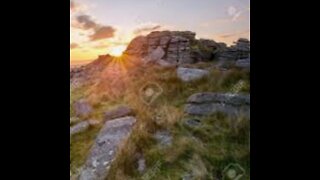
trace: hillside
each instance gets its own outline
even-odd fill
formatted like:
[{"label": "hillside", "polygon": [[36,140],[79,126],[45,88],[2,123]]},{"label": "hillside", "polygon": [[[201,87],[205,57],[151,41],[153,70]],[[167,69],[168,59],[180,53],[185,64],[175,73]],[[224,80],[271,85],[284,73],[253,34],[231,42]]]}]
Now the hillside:
[{"label": "hillside", "polygon": [[231,46],[213,40],[195,39],[195,33],[188,31],[157,31],[144,36],[137,37],[128,45],[127,49],[121,57],[113,57],[109,55],[101,55],[94,61],[84,66],[70,70],[70,170],[70,179],[94,180],[99,179],[121,180],[134,179],[181,179],[185,180],[198,179],[250,179],[250,42],[246,39],[240,39]]}]

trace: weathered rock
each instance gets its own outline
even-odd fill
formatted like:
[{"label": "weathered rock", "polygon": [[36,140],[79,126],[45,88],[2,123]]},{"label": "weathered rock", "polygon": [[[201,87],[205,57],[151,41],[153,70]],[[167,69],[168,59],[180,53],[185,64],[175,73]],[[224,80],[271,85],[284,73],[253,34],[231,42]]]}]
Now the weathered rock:
[{"label": "weathered rock", "polygon": [[82,99],[77,101],[76,101],[73,106],[74,108],[74,109],[76,116],[87,116],[92,112],[92,108],[90,104],[84,99]]},{"label": "weathered rock", "polygon": [[146,167],[146,162],[144,157],[142,157],[138,159],[138,170],[141,174],[145,171]]},{"label": "weathered rock", "polygon": [[110,55],[101,55],[97,60],[93,61],[87,65],[76,68],[71,68],[70,71],[70,86],[73,88],[78,88],[86,84],[90,84],[92,80],[93,80],[97,77],[100,77],[100,75],[110,62],[111,62],[112,58]]},{"label": "weathered rock", "polygon": [[134,115],[134,113],[132,109],[130,107],[126,106],[121,106],[119,107],[118,107],[114,109],[110,110],[106,112],[105,113],[104,119],[105,121],[113,119],[122,117],[126,116],[130,116]]},{"label": "weathered rock", "polygon": [[235,61],[239,59],[248,58],[250,54],[250,41],[242,38],[237,41],[233,46],[229,47],[224,43],[215,42],[214,40],[202,39],[199,40],[195,39],[195,33],[188,31],[156,31],[151,33],[144,37],[141,36],[134,39],[129,45],[125,53],[126,54],[140,57],[142,59],[153,61],[162,60],[168,63],[173,64],[189,64],[204,61],[209,61],[214,59],[218,59],[220,61]]},{"label": "weathered rock", "polygon": [[235,66],[239,68],[250,69],[250,58],[245,58],[247,59],[240,59],[236,61]]},{"label": "weathered rock", "polygon": [[217,64],[217,68],[219,68],[221,70],[226,70],[230,69],[235,66],[235,61],[231,60],[233,61],[227,60],[223,60],[219,61],[219,63]]},{"label": "weathered rock", "polygon": [[188,82],[200,79],[210,74],[209,73],[207,70],[197,69],[187,68],[179,67],[177,70],[177,75],[182,81],[187,82]]},{"label": "weathered rock", "polygon": [[95,142],[93,146],[90,151],[83,170],[80,175],[80,180],[104,180],[107,176],[112,162],[116,156],[116,153],[120,147],[121,143],[129,137],[131,133],[133,125],[135,124],[136,120],[134,117],[129,116],[117,119],[107,121],[97,137]]},{"label": "weathered rock", "polygon": [[156,62],[156,63],[161,66],[164,67],[175,67],[178,65],[175,63],[170,63],[162,59],[161,59]]},{"label": "weathered rock", "polygon": [[162,47],[159,46],[151,52],[146,59],[147,59],[148,62],[156,62],[160,60],[164,57],[165,53],[165,52]]},{"label": "weathered rock", "polygon": [[201,104],[214,102],[215,103],[219,103],[230,104],[236,106],[246,105],[250,105],[250,95],[233,94],[229,93],[218,93],[204,92],[202,93],[198,93],[194,94],[188,98],[187,103]]},{"label": "weathered rock", "polygon": [[[219,61],[219,65],[217,65],[221,68],[226,68],[228,69],[234,65],[237,66],[237,65],[241,66],[246,66],[243,68],[247,68],[248,64],[243,62],[242,60],[246,59],[250,57],[250,41],[246,39],[241,38],[235,43],[236,44],[229,47],[226,47],[222,48],[222,46],[216,55],[215,55],[217,60]],[[240,60],[242,61],[239,61],[238,64],[235,62],[239,60]]]},{"label": "weathered rock", "polygon": [[225,114],[229,115],[233,117],[241,115],[245,116],[250,118],[250,95],[233,94],[213,93],[198,93],[189,97],[187,101],[187,105],[185,107],[185,112],[191,115],[204,116],[211,115],[218,112],[221,112]]},{"label": "weathered rock", "polygon": [[129,45],[125,53],[126,54],[137,56],[141,58],[141,59],[152,60],[156,61],[161,59],[162,60],[172,64],[182,64],[191,63],[195,62],[195,58],[193,57],[193,53],[191,49],[191,44],[195,39],[195,33],[188,31],[155,31],[144,37],[135,38]]},{"label": "weathered rock", "polygon": [[90,126],[89,122],[85,121],[81,122],[71,127],[70,128],[70,136],[72,136],[72,135],[86,131],[89,127]]},{"label": "weathered rock", "polygon": [[191,127],[195,127],[200,125],[201,123],[201,121],[199,119],[191,118],[190,119],[186,119],[184,122],[185,125]]},{"label": "weathered rock", "polygon": [[220,62],[227,61],[237,61],[235,60],[239,59],[239,54],[238,50],[235,47],[231,46],[233,47],[228,47],[218,53],[217,58]]},{"label": "weathered rock", "polygon": [[171,134],[167,131],[157,131],[154,136],[154,138],[158,141],[159,145],[163,147],[170,146],[172,143],[172,138]]},{"label": "weathered rock", "polygon": [[127,48],[127,49],[124,53],[124,54],[137,56],[142,57],[142,56],[146,56],[148,52],[147,51],[148,46],[147,42],[147,38],[142,36],[137,36],[139,37],[134,38],[130,43]]}]

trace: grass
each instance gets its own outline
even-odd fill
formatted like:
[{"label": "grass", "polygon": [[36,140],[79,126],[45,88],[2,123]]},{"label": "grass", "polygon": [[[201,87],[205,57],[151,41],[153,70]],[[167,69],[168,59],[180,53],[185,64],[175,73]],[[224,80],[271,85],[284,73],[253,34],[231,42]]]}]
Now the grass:
[{"label": "grass", "polygon": [[[244,70],[234,69],[227,72],[221,72],[212,68],[209,77],[190,83],[183,83],[176,76],[175,69],[169,68],[160,68],[151,66],[147,68],[141,67],[131,68],[129,78],[124,87],[119,90],[117,97],[111,98],[108,95],[108,89],[100,89],[93,94],[89,87],[73,90],[70,102],[70,110],[72,116],[72,102],[80,98],[89,98],[94,108],[94,112],[88,117],[97,119],[102,121],[104,112],[119,105],[126,104],[133,108],[136,113],[137,122],[130,137],[118,152],[116,160],[113,163],[109,172],[108,179],[141,179],[143,175],[137,171],[137,161],[139,158],[138,154],[142,154],[146,160],[147,167],[146,172],[153,171],[152,167],[156,164],[160,162],[160,166],[151,179],[181,179],[182,176],[192,174],[195,179],[214,179],[221,178],[224,168],[231,163],[236,163],[241,165],[246,171],[245,179],[250,179],[250,156],[249,141],[250,121],[239,117],[238,119],[232,120],[220,114],[216,114],[209,117],[205,117],[201,119],[202,124],[198,127],[191,128],[184,125],[184,120],[188,117],[183,111],[184,105],[188,97],[194,93],[203,92],[230,92],[239,81],[243,82],[241,87],[237,88],[237,92],[247,93],[250,92],[250,73]],[[71,159],[70,164],[72,172],[82,166],[95,137],[101,127],[92,128],[88,131],[77,135],[71,139],[70,150]],[[147,82],[157,83],[163,90],[162,94],[150,105],[145,104],[141,99],[141,89]],[[159,147],[152,135],[159,129],[165,129],[169,131],[173,138],[172,146],[165,149]],[[205,64],[197,64],[193,66],[205,67]]]}]

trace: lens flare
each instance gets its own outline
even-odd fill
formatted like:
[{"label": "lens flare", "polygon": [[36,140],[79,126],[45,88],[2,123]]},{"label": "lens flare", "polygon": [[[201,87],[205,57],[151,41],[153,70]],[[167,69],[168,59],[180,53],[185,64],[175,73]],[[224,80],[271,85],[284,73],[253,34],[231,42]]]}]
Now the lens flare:
[{"label": "lens flare", "polygon": [[110,55],[117,57],[120,57],[122,55],[126,48],[126,46],[115,46],[117,47],[112,47],[110,50]]}]

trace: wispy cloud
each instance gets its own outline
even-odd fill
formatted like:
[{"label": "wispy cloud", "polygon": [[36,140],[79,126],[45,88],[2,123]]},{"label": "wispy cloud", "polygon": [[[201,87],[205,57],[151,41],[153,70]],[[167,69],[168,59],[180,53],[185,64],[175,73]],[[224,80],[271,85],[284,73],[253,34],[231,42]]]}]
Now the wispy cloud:
[{"label": "wispy cloud", "polygon": [[219,37],[224,38],[228,38],[236,36],[246,35],[251,32],[249,31],[251,30],[247,30],[238,32],[223,34],[219,35]]},{"label": "wispy cloud", "polygon": [[250,10],[249,6],[248,8],[246,7],[238,8],[234,6],[229,6],[227,10],[227,13],[230,18],[231,16],[231,21],[233,22],[238,20],[245,12],[249,12]]},{"label": "wispy cloud", "polygon": [[134,29],[133,32],[135,35],[139,35],[149,33],[153,31],[156,31],[161,29],[162,27],[161,25],[153,23],[145,23],[147,24],[142,24]]}]

